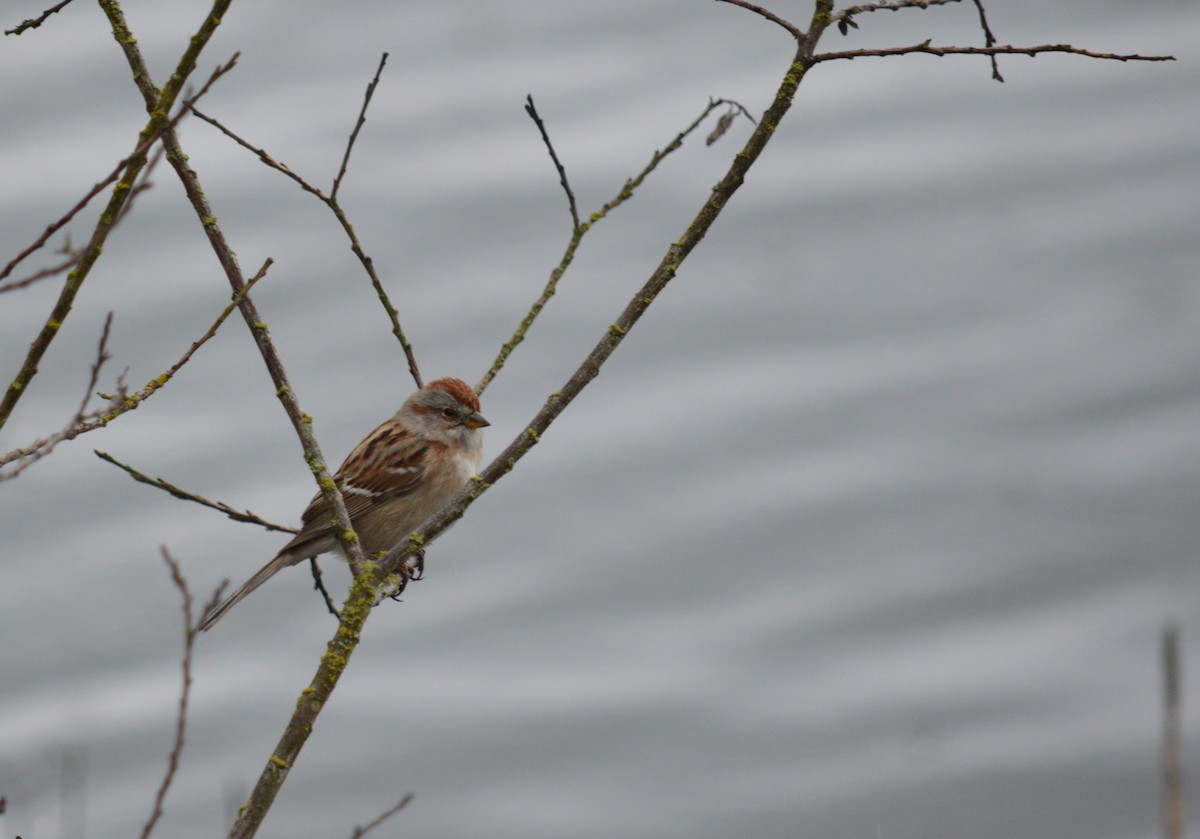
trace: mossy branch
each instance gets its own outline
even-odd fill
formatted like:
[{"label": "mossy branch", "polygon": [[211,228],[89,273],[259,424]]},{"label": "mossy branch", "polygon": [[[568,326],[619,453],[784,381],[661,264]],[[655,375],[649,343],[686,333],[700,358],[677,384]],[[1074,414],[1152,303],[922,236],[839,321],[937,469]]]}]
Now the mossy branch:
[{"label": "mossy branch", "polygon": [[[15,450],[0,458],[0,466],[20,457],[22,462],[13,469],[0,475],[0,481],[5,481],[19,476],[23,471],[42,458],[50,454],[59,442],[67,438],[72,430],[102,413],[103,409],[88,412],[88,406],[97,384],[102,367],[111,357],[106,350],[114,314],[110,311],[106,317],[98,347],[96,360],[92,366],[88,383],[79,407],[63,431],[37,441],[31,447]],[[109,396],[109,403],[113,404],[125,395],[123,377],[118,377],[117,384],[118,396]]]},{"label": "mossy branch", "polygon": [[[92,191],[57,223],[49,227],[38,240],[10,262],[0,277],[7,276],[18,263],[45,243],[52,234],[108,185],[116,181],[108,202],[101,214],[90,238],[73,268],[69,271],[54,307],[34,340],[18,373],[5,390],[0,403],[0,429],[4,426],[37,372],[41,359],[61,329],[72,308],[76,296],[102,252],[104,243],[123,215],[123,210],[133,194],[139,174],[146,165],[148,149],[168,132],[172,132],[174,124],[187,113],[186,107],[173,119],[167,118],[183,83],[194,65],[194,58],[185,64],[182,60],[171,80],[178,82],[163,90],[161,108],[152,109],[149,121],[139,134],[138,143],[133,152],[105,180],[93,187]],[[231,61],[216,71],[192,101],[203,95],[216,80],[236,64],[236,54]]]},{"label": "mossy branch", "polygon": [[359,640],[363,625],[382,593],[402,588],[410,572],[413,557],[461,516],[475,499],[514,468],[550,425],[598,373],[600,369],[659,294],[676,275],[679,267],[705,235],[728,201],[742,185],[746,172],[758,158],[791,105],[805,69],[802,59],[806,46],[802,44],[774,99],[743,149],[735,155],[732,165],[678,241],[672,244],[656,269],[561,390],[553,394],[528,425],[504,451],[456,499],[424,523],[379,563],[367,563],[364,574],[355,578],[342,609],[342,619],[309,686],[301,692],[296,709],[230,834],[230,839],[247,839],[255,834],[314,726]]},{"label": "mossy branch", "polygon": [[264,277],[273,260],[268,258],[258,272],[233,298],[205,333],[192,344],[182,357],[163,373],[152,379],[140,390],[132,394],[121,392],[118,397],[111,400],[108,409],[86,417],[80,416],[61,432],[36,440],[28,446],[10,451],[0,457],[0,467],[14,460],[40,456],[61,442],[72,439],[84,433],[103,427],[123,414],[136,409],[147,399],[167,384],[203,345],[209,341],[251,288]]},{"label": "mossy branch", "polygon": [[559,263],[552,269],[548,281],[512,335],[501,347],[491,366],[474,388],[481,395],[502,368],[511,354],[524,340],[530,327],[556,292],[559,281],[572,262],[580,242],[594,224],[604,218],[613,210],[630,199],[636,190],[667,156],[682,146],[683,142],[718,107],[729,105],[747,117],[753,125],[754,120],[740,103],[724,99],[711,100],[697,117],[665,146],[654,152],[646,166],[634,176],[626,180],[616,196],[590,215],[587,221],[579,222],[575,206],[575,197],[569,186],[565,170],[554,150],[544,124],[529,97],[526,109],[537,125],[560,177],[560,181],[567,194],[571,214],[574,222],[572,232]]},{"label": "mossy branch", "polygon": [[[355,576],[361,575],[365,559],[353,529],[341,494],[333,481],[311,427],[312,420],[301,408],[265,322],[248,294],[243,293],[237,304],[275,386],[277,395],[300,441],[306,462],[336,523],[333,528]],[[174,130],[169,128],[161,136],[168,160],[174,169],[235,294],[242,291],[246,285],[239,263],[201,186],[198,176],[190,166]],[[148,111],[154,113],[159,107],[159,94],[116,0],[101,0],[101,4],[112,25],[114,35],[125,55],[133,74],[134,81],[142,95]],[[205,22],[214,29],[232,0],[217,0]],[[184,60],[192,53],[198,39],[194,37]]]}]

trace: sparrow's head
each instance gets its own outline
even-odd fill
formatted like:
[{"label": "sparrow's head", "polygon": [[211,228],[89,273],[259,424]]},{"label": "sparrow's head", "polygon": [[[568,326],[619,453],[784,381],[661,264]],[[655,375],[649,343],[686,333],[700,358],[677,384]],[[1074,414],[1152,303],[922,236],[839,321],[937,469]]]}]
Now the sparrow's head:
[{"label": "sparrow's head", "polygon": [[406,401],[400,412],[403,423],[420,436],[454,446],[472,448],[481,447],[482,435],[479,429],[491,424],[480,414],[480,402],[474,390],[462,380],[454,378],[441,378],[426,384]]}]

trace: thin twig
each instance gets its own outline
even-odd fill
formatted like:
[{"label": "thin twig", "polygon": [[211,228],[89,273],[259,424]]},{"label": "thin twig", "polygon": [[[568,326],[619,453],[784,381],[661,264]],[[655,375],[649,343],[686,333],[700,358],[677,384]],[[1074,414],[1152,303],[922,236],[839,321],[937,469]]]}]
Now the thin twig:
[{"label": "thin twig", "polygon": [[266,521],[249,510],[239,511],[221,501],[212,501],[194,493],[189,492],[161,478],[152,478],[122,462],[106,452],[94,450],[95,454],[101,459],[114,465],[128,473],[134,480],[165,491],[179,499],[196,503],[222,513],[234,521],[259,525],[267,530],[294,534],[300,531],[295,528]]},{"label": "thin twig", "polygon": [[[33,341],[20,369],[5,390],[0,405],[0,429],[4,426],[38,370],[39,363],[71,311],[76,295],[102,252],[105,241],[114,228],[146,162],[146,153],[151,145],[161,137],[173,133],[173,123],[189,110],[183,107],[174,120],[167,117],[184,82],[194,66],[196,56],[207,40],[202,26],[201,32],[193,36],[188,49],[157,102],[162,108],[151,108],[150,119],[140,135],[138,145],[126,164],[114,173],[123,179],[116,183],[110,197],[76,266],[70,271],[51,312]],[[8,275],[16,264],[38,248],[90,199],[85,198],[67,217],[49,228],[37,242],[13,260],[0,275],[0,279]],[[193,100],[202,96],[219,77],[233,68],[237,59],[237,54],[225,66],[218,69]],[[114,34],[119,40],[124,36],[114,28]],[[114,0],[101,0],[103,6]],[[99,185],[93,194],[104,187]]]},{"label": "thin twig", "polygon": [[106,316],[98,348],[97,357],[91,368],[89,382],[79,408],[76,413],[76,418],[71,424],[75,424],[85,415],[92,393],[98,382],[100,371],[104,363],[111,358],[107,351],[107,344],[110,334],[113,317],[113,312],[109,311]]},{"label": "thin twig", "polygon": [[264,277],[273,260],[268,258],[258,272],[234,297],[205,333],[193,343],[180,359],[161,375],[147,382],[144,388],[131,395],[126,394],[123,387],[118,389],[118,394],[111,399],[109,409],[75,421],[61,432],[36,440],[27,447],[13,450],[0,457],[0,466],[21,458],[33,457],[41,450],[57,445],[60,441],[73,439],[81,434],[103,427],[119,416],[138,407],[144,401],[161,388],[189,361],[196,351],[213,337],[219,328],[240,303],[243,297]]},{"label": "thin twig", "polygon": [[80,251],[71,247],[69,232],[65,238],[64,245],[54,253],[62,254],[68,257],[65,261],[39,270],[32,274],[19,280],[0,286],[0,294],[24,288],[42,279],[62,273],[68,270],[76,264],[80,257]]},{"label": "thin twig", "polygon": [[[19,450],[22,461],[17,467],[6,473],[0,473],[0,481],[8,480],[16,477],[40,459],[50,454],[58,443],[65,439],[72,429],[94,416],[96,412],[89,413],[87,409],[98,381],[101,368],[111,357],[106,350],[113,318],[113,312],[109,311],[106,317],[99,342],[96,359],[91,368],[90,375],[80,406],[62,431],[48,438],[43,445],[27,450]],[[0,460],[0,466],[16,458],[7,456],[10,460]]]},{"label": "thin twig", "polygon": [[909,8],[926,8],[930,6],[961,2],[961,0],[895,0],[895,2],[886,2],[865,4],[848,7],[838,12],[834,17],[835,22],[844,18],[877,11],[897,11]]},{"label": "thin twig", "polygon": [[[243,294],[238,305],[275,386],[276,393],[297,435],[306,462],[331,514],[331,526],[355,576],[362,575],[365,558],[349,518],[343,498],[331,475],[312,430],[312,418],[302,410],[288,379],[285,368],[270,336],[267,324],[261,317],[249,294]],[[174,131],[169,129],[161,137],[168,159],[175,171],[235,294],[246,285],[237,257],[224,235],[218,219]],[[144,58],[118,4],[112,0],[99,0],[111,26],[115,39],[122,50],[132,71],[134,82],[143,97],[147,111],[154,113],[161,107],[162,98],[146,66]],[[232,0],[216,0],[205,18],[205,25],[215,30]],[[193,37],[183,59],[193,61],[196,54],[211,35],[211,30],[202,30],[206,37]]]},{"label": "thin twig", "polygon": [[926,42],[902,47],[841,51],[817,54],[812,57],[813,64],[835,60],[865,57],[886,57],[916,53],[922,53],[936,56],[959,55],[999,55],[1008,54],[1034,56],[1049,53],[1064,53],[1105,60],[1155,62],[1175,61],[1175,57],[1170,55],[1152,55],[1100,53],[1079,48],[1066,44],[1051,44],[1028,47],[1019,47],[1010,45],[990,47],[935,47]]},{"label": "thin twig", "polygon": [[323,598],[329,612],[337,619],[341,620],[341,614],[327,589],[324,584],[321,570],[316,557],[309,557],[310,568],[314,581],[314,589],[320,592]]},{"label": "thin twig", "polygon": [[[182,685],[176,722],[174,742],[169,756],[167,769],[155,797],[152,813],[145,825],[141,835],[142,839],[148,839],[162,814],[165,798],[177,771],[185,740],[188,706],[192,681],[191,671],[194,643],[198,630],[192,616],[192,597],[179,565],[170,555],[166,547],[161,546],[161,554],[170,571],[173,582],[181,594],[184,629],[184,652],[182,660]],[[227,585],[227,581],[218,587],[202,615],[215,606]]]},{"label": "thin twig", "polygon": [[[150,178],[164,156],[164,151],[161,145],[156,145],[146,165],[130,193],[129,198],[122,209],[117,221],[118,223],[132,212],[138,196],[153,186]],[[190,103],[186,107],[182,107],[178,116],[182,118],[190,112]],[[188,102],[195,101],[194,97]]]},{"label": "thin twig", "polygon": [[398,312],[391,302],[375,270],[372,259],[365,253],[349,220],[336,198],[336,192],[346,168],[351,150],[359,129],[365,121],[365,113],[387,57],[385,52],[374,79],[368,88],[358,120],[347,147],[342,166],[333,186],[334,194],[328,195],[269,154],[262,148],[255,146],[236,134],[217,120],[196,110],[196,116],[212,125],[235,142],[254,153],[264,164],[290,178],[306,191],[312,194],[328,206],[338,220],[350,240],[352,250],[359,259],[370,279],[373,287],[390,320],[393,334],[400,344],[411,374],[418,389],[424,385],[413,349],[400,323]]},{"label": "thin twig", "polygon": [[544,123],[537,111],[531,94],[527,94],[525,109],[526,113],[533,119],[559,175],[561,184],[567,196],[569,207],[569,212],[572,219],[573,230],[578,230],[580,225],[575,196],[569,184],[566,172],[557,155]]},{"label": "thin twig", "polygon": [[38,17],[26,20],[17,26],[4,31],[4,35],[19,35],[28,30],[38,28],[52,15],[60,11],[72,2],[72,0],[61,0],[63,1],[46,10]]},{"label": "thin twig", "polygon": [[[997,41],[990,27],[982,0],[973,0],[978,11],[981,26],[985,36],[985,47],[992,47],[996,45]],[[993,79],[1003,84],[1004,79],[1000,73],[998,67],[998,63],[996,54],[991,54],[992,75]]]},{"label": "thin twig", "polygon": [[556,291],[558,283],[572,261],[582,238],[594,224],[633,196],[634,192],[655,169],[662,160],[681,146],[686,138],[717,108],[726,104],[735,107],[753,123],[755,122],[743,106],[732,100],[719,99],[710,101],[697,118],[673,138],[663,149],[655,151],[646,166],[635,176],[627,180],[614,198],[590,215],[589,220],[575,227],[559,262],[552,270],[545,286],[510,338],[503,344],[489,369],[474,388],[481,395],[503,367],[511,354],[524,340],[529,329]]},{"label": "thin twig", "polygon": [[367,87],[364,98],[356,123],[349,137],[343,158],[338,172],[334,179],[329,199],[336,201],[341,182],[346,173],[353,147],[360,131],[366,120],[366,112],[388,58],[388,53],[384,52],[382,56],[374,77]]},{"label": "thin twig", "polygon": [[397,804],[382,813],[375,819],[366,825],[359,827],[356,826],[351,834],[350,839],[359,839],[397,813],[415,798],[412,793],[406,793]]},{"label": "thin twig", "polygon": [[1163,630],[1161,640],[1162,650],[1164,717],[1164,737],[1162,763],[1164,792],[1163,797],[1163,822],[1165,839],[1183,839],[1185,832],[1183,804],[1184,796],[1182,724],[1182,707],[1180,633],[1178,624],[1171,620]]},{"label": "thin twig", "polygon": [[[149,131],[149,135],[140,139],[138,144],[130,155],[121,160],[105,178],[95,184],[74,207],[56,221],[50,224],[38,238],[15,257],[0,272],[0,280],[9,276],[17,265],[30,255],[44,246],[51,236],[65,225],[77,214],[101,191],[115,182],[141,157],[143,162],[131,176],[135,177],[145,164],[145,155],[167,130],[171,129],[189,113],[192,105],[206,94],[214,82],[236,65],[239,54],[235,53],[228,63],[214,71],[207,82],[196,95],[182,105],[178,113],[166,125],[144,128],[143,134]],[[121,202],[114,210],[119,214],[122,207],[134,195],[131,186],[114,191],[121,196]]]},{"label": "thin twig", "polygon": [[762,7],[743,0],[717,0],[721,2],[726,2],[751,11],[780,26],[789,32],[798,42],[804,40],[806,34],[793,24]]},{"label": "thin twig", "polygon": [[833,17],[842,36],[847,35],[850,28],[860,28],[854,18],[858,15],[879,11],[897,11],[909,8],[919,8],[923,9],[936,5],[944,5],[954,2],[961,2],[961,0],[897,0],[893,2],[885,2],[851,6],[840,11]]},{"label": "thin twig", "polygon": [[322,190],[311,184],[284,164],[276,160],[262,148],[256,147],[233,132],[216,119],[201,112],[197,108],[192,108],[192,112],[196,117],[213,126],[238,144],[255,153],[262,162],[269,167],[284,174],[293,180],[303,189],[313,194],[324,202],[328,202],[329,198]]}]

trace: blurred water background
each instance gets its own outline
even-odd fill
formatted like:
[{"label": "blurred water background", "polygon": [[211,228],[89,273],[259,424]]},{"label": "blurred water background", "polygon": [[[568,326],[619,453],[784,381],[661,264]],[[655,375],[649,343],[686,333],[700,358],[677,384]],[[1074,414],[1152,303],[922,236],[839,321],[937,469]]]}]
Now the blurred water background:
[{"label": "blurred water background", "polygon": [[[338,838],[411,791],[415,802],[374,835],[458,837],[1137,838],[1159,836],[1160,628],[1174,618],[1183,630],[1188,769],[1200,767],[1200,563],[1200,71],[1195,60],[1200,10],[1182,2],[992,0],[990,19],[1001,43],[1070,43],[1101,51],[1177,54],[1174,64],[1117,64],[1063,56],[1002,58],[998,85],[985,59],[916,57],[823,64],[804,80],[795,107],[724,216],[608,366],[523,463],[430,551],[426,580],[378,612],[261,835]],[[426,374],[478,379],[540,288],[569,236],[565,199],[522,99],[533,93],[586,214],[597,208],[716,96],[764,110],[793,53],[787,35],[761,18],[726,4],[672,0],[326,3],[235,3],[194,78],[241,50],[240,66],[209,94],[203,108],[313,181],[328,187],[379,54],[391,53],[341,198],[398,307]],[[179,693],[180,611],[157,547],[168,544],[200,597],[226,576],[240,583],[284,540],[135,483],[91,454],[94,447],[207,496],[292,524],[314,489],[257,353],[236,316],[161,393],[105,430],[80,437],[0,489],[0,792],[9,802],[5,838],[136,836],[167,761]],[[180,136],[247,274],[270,255],[277,263],[255,294],[328,457],[335,462],[412,390],[400,353],[367,280],[326,208],[195,119]],[[80,2],[0,48],[0,250],[8,260],[129,151],[145,114],[99,8]],[[3,451],[62,427],[81,397],[106,311],[116,312],[103,388],[124,368],[135,387],[164,370],[209,326],[230,292],[173,175],[166,166],[110,241],[32,388],[0,437]],[[199,641],[186,751],[158,836],[220,837],[269,754],[333,627],[302,568],[279,576]],[[498,452],[563,382],[698,209],[750,128],[742,120],[713,148],[694,137],[585,241],[557,296],[485,397],[489,453]],[[983,41],[973,7],[866,15],[850,38],[827,34],[827,48]],[[164,80],[207,6],[137,0],[124,9],[157,80]],[[55,279],[0,299],[0,367],[11,377],[58,292]],[[4,3],[5,28],[41,11],[43,2]],[[787,0],[771,7],[799,22],[810,5]],[[70,227],[84,241],[100,204]],[[326,576],[341,590],[346,572],[327,559]]]}]

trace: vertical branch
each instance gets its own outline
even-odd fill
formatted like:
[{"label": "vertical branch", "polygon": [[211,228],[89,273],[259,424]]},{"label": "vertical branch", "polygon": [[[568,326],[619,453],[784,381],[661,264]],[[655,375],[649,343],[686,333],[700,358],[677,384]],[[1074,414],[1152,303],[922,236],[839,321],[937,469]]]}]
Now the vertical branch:
[{"label": "vertical branch", "polygon": [[1184,835],[1182,747],[1180,637],[1178,624],[1171,622],[1164,629],[1162,635],[1162,659],[1164,682],[1164,737],[1162,770],[1164,787],[1163,810],[1163,826],[1165,839],[1183,839]]},{"label": "vertical branch", "polygon": [[364,100],[355,125],[349,137],[339,170],[334,179],[330,195],[331,200],[336,200],[339,189],[347,170],[350,156],[360,130],[365,123],[366,112],[379,81],[388,57],[388,53],[384,52],[376,72],[372,80],[368,85],[364,96]]},{"label": "vertical branch", "polygon": [[[996,45],[997,41],[990,27],[982,0],[974,0],[980,20],[980,24],[985,36],[985,48],[990,48]],[[992,78],[997,81],[1003,83],[1004,79],[1000,73],[998,66],[997,56],[993,53],[990,57],[992,66]]]},{"label": "vertical branch", "polygon": [[[195,637],[199,630],[193,621],[192,612],[193,599],[179,565],[170,555],[164,545],[160,549],[163,560],[167,564],[174,584],[181,594],[184,629],[184,652],[182,660],[182,687],[176,720],[175,738],[168,760],[168,767],[157,791],[152,812],[142,831],[141,839],[148,839],[162,815],[165,798],[177,771],[185,740],[187,715],[192,681],[191,669]],[[219,599],[225,587],[223,582],[201,614],[211,609]]]},{"label": "vertical branch", "polygon": [[527,113],[535,123],[559,175],[561,184],[566,194],[573,225],[573,231],[579,231],[580,223],[575,196],[570,186],[565,169],[559,159],[548,134],[544,123],[537,111],[531,94],[527,95],[525,109]]}]

